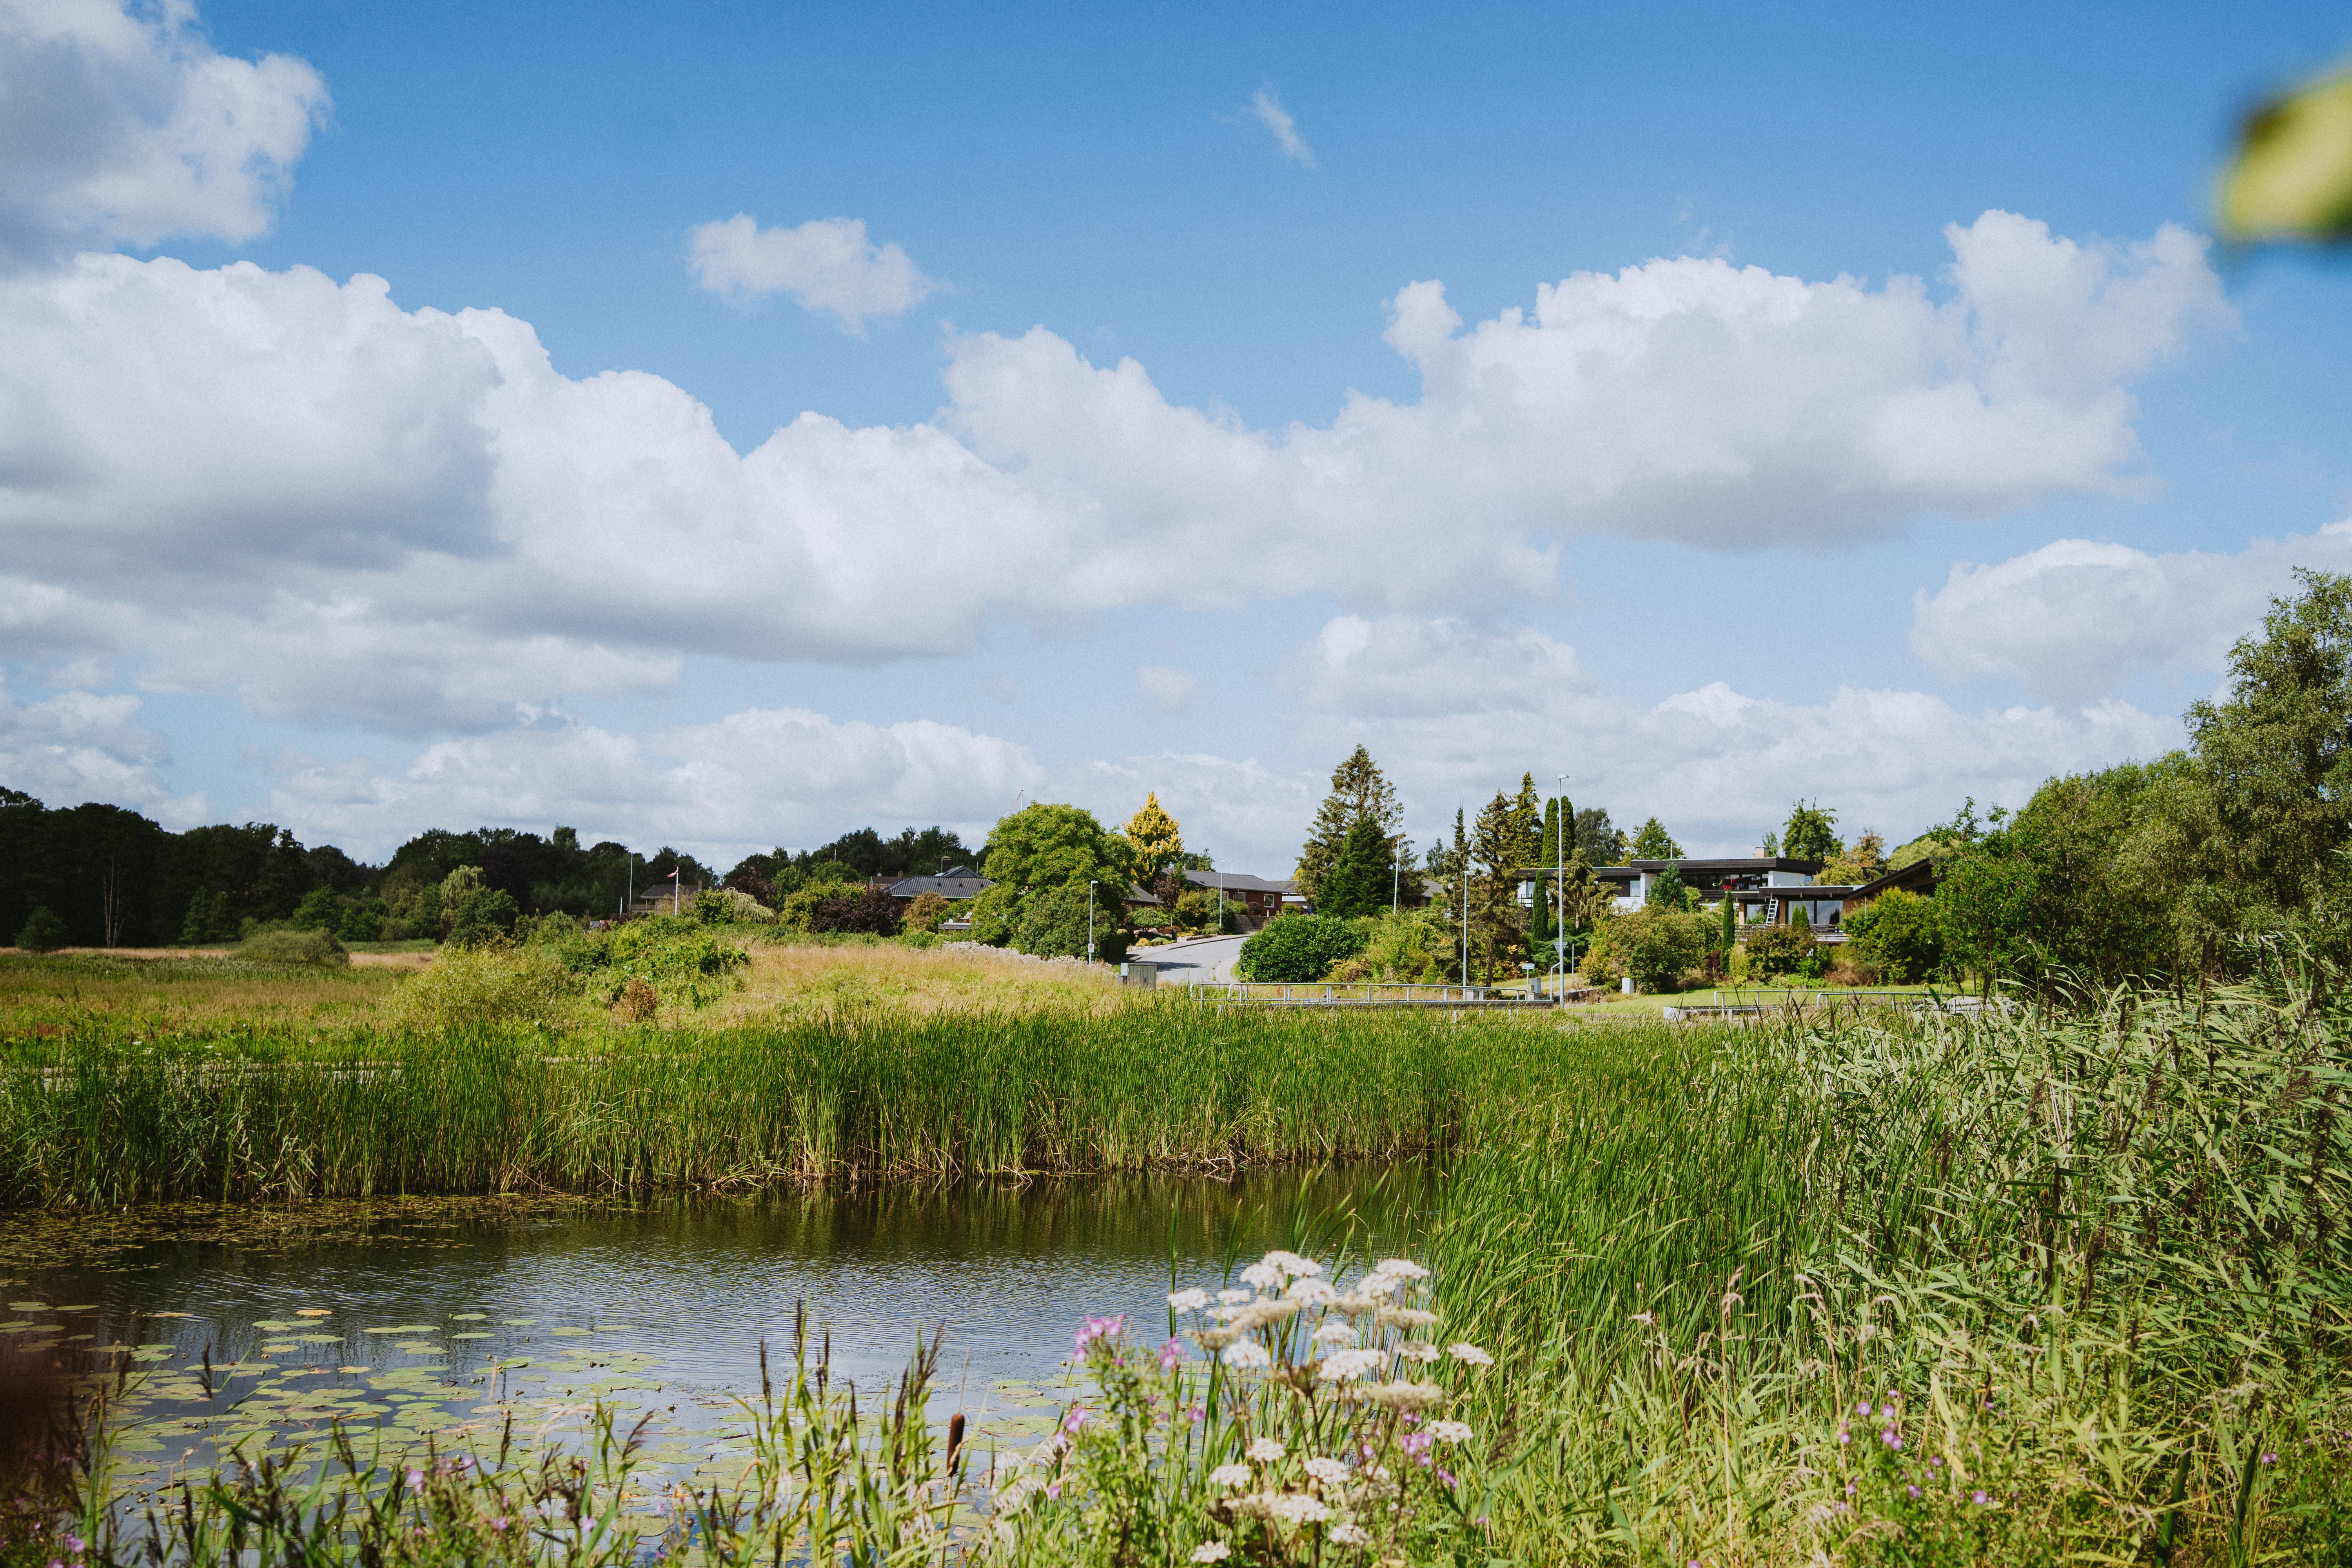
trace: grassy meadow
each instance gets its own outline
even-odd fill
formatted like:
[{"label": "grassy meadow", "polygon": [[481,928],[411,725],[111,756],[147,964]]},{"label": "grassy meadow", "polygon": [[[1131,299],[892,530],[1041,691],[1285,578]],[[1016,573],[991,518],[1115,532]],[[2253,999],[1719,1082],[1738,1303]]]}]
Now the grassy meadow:
[{"label": "grassy meadow", "polygon": [[[2352,1405],[2342,1377],[2352,1325],[2352,1173],[2344,1147],[2351,1021],[2334,976],[2284,967],[2259,985],[2182,995],[2126,990],[1977,1017],[1782,1016],[1747,1029],[1584,1019],[1576,1008],[1530,1016],[1217,1012],[1051,970],[950,954],[814,946],[759,951],[745,989],[709,1007],[634,1026],[558,1005],[538,1018],[420,1026],[390,973],[254,977],[241,1015],[226,971],[117,977],[74,959],[1,973],[0,1203],[78,1208],[177,1197],[265,1200],[394,1193],[644,1192],[767,1183],[1181,1169],[1214,1172],[1282,1161],[1432,1160],[1442,1167],[1428,1253],[1443,1340],[1484,1347],[1496,1364],[1446,1396],[1471,1433],[1427,1523],[1389,1537],[1382,1561],[1635,1564],[2352,1563]],[[1120,1555],[1073,1514],[1068,1530],[927,1537],[917,1552],[1025,1563],[1180,1561]],[[1222,1505],[1199,1468],[1146,1487],[1165,1542],[1196,1542]],[[1357,1561],[1305,1525],[1252,1535],[1252,1562]]]}]

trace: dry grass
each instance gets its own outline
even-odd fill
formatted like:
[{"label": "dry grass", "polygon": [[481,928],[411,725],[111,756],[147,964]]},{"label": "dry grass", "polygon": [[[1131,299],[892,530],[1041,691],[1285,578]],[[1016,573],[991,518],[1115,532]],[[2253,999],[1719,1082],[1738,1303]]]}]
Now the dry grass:
[{"label": "dry grass", "polygon": [[[40,958],[0,949],[0,1037],[58,1035],[97,1023],[138,1033],[166,1033],[232,1026],[323,1028],[397,1022],[396,981],[434,963],[434,953],[353,953],[350,967],[314,971],[242,964],[226,949],[68,950]],[[979,955],[955,946],[919,951],[892,943],[768,944],[753,942],[746,988],[708,1008],[663,1007],[662,1023],[701,1028],[831,1017],[853,1019],[893,1013],[921,1016],[967,1011],[1054,1011],[1098,1016],[1122,1011],[1150,994],[1122,987],[1108,966],[1093,972]],[[582,1025],[604,1021],[605,1010],[583,1001],[566,1009]]]},{"label": "dry grass", "polygon": [[231,1025],[332,1026],[362,1022],[401,974],[415,969],[424,955],[354,955],[351,966],[315,970],[247,965],[216,950],[70,950],[41,957],[0,951],[0,1037],[58,1034],[96,1025],[156,1033]]},{"label": "dry grass", "polygon": [[1120,986],[1114,969],[1103,965],[1090,973],[1069,965],[1033,963],[960,951],[961,943],[923,950],[877,943],[752,945],[747,988],[699,1015],[709,1025],[787,1021],[818,1016],[852,1016],[889,1011],[921,1016],[980,1010],[1058,1010],[1097,1016],[1118,1012],[1151,994]]}]

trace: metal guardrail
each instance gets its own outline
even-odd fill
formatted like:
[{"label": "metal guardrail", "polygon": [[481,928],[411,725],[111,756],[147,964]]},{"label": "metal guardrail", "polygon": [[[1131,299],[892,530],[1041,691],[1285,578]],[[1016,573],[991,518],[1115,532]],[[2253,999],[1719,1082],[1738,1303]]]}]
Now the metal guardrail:
[{"label": "metal guardrail", "polygon": [[1858,1010],[1864,1005],[1913,1011],[1969,1015],[2004,1008],[2007,1000],[1960,993],[1928,993],[1856,989],[1818,990],[1807,988],[1739,988],[1732,990],[1730,1002],[1722,1001],[1724,991],[1717,990],[1709,1005],[1664,1006],[1662,1016],[1666,1022],[1699,1021],[1759,1017],[1769,1011],[1828,1010],[1843,1005]]},{"label": "metal guardrail", "polygon": [[1189,999],[1274,1007],[1454,1007],[1520,1008],[1554,1005],[1599,994],[1591,989],[1573,989],[1565,994],[1541,993],[1533,995],[1502,992],[1494,987],[1370,982],[1346,983],[1189,982],[1181,988]]}]

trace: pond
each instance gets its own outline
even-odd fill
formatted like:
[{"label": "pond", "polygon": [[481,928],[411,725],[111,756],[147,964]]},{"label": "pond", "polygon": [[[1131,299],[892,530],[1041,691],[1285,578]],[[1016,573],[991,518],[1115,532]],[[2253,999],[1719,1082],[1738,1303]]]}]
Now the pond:
[{"label": "pond", "polygon": [[119,1431],[125,1480],[151,1485],[207,1468],[231,1445],[251,1454],[322,1434],[331,1422],[406,1442],[479,1440],[513,1415],[525,1436],[561,1442],[601,1400],[630,1421],[650,1410],[653,1460],[689,1471],[723,1468],[734,1397],[757,1394],[761,1346],[788,1363],[796,1312],[830,1341],[833,1375],[878,1393],[905,1369],[918,1333],[944,1329],[933,1418],[964,1410],[982,1440],[1018,1445],[1046,1430],[1065,1394],[1074,1330],[1087,1316],[1127,1312],[1152,1342],[1164,1336],[1171,1284],[1211,1286],[1270,1247],[1379,1256],[1414,1249],[1434,1200],[1434,1177],[1422,1166],[1280,1171],[1222,1181],[1144,1177],[593,1204],[574,1201],[454,1200],[252,1209],[184,1207],[109,1216],[14,1215],[0,1219],[0,1341],[21,1350],[53,1344],[133,1372]]}]

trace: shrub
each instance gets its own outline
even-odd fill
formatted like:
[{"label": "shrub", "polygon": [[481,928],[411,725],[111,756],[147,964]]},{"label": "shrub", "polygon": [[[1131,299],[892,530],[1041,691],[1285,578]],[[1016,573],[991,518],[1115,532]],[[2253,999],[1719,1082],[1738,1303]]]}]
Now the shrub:
[{"label": "shrub", "polygon": [[65,945],[68,932],[65,920],[47,906],[39,906],[33,910],[16,937],[16,945],[22,950],[34,952],[48,952]]},{"label": "shrub", "polygon": [[925,891],[910,901],[902,918],[902,929],[908,932],[921,931],[926,932],[935,931],[940,922],[948,916],[950,907],[949,900],[936,892]]},{"label": "shrub", "polygon": [[1844,923],[1853,944],[1865,958],[1905,983],[1917,984],[1942,968],[1943,944],[1939,913],[1934,900],[1898,888],[1882,894]]},{"label": "shrub", "polygon": [[1243,943],[1233,973],[1245,981],[1296,983],[1321,980],[1338,965],[1361,952],[1368,944],[1367,933],[1353,922],[1321,915],[1283,914]]},{"label": "shrub", "polygon": [[1746,945],[1750,974],[1760,981],[1801,974],[1802,970],[1813,954],[1817,945],[1810,928],[1802,923],[1751,928]]},{"label": "shrub", "polygon": [[453,911],[445,942],[451,946],[460,948],[477,947],[494,941],[509,940],[520,913],[511,894],[503,889],[476,888],[467,892]]},{"label": "shrub", "polygon": [[257,934],[239,948],[237,957],[249,962],[281,964],[348,965],[351,958],[340,942],[328,930],[273,930]]},{"label": "shrub", "polygon": [[878,889],[835,887],[830,895],[817,902],[810,915],[808,930],[820,933],[897,934],[901,917],[898,900]]},{"label": "shrub", "polygon": [[421,1028],[436,1028],[461,1023],[506,1020],[545,1024],[557,1018],[563,1009],[569,986],[563,968],[541,951],[499,948],[444,949],[424,971],[401,982],[385,1005],[395,1020]]},{"label": "shrub", "polygon": [[[1010,926],[1010,944],[1022,952],[1040,956],[1086,956],[1088,935],[1089,889],[1081,882],[1031,895],[1023,901]],[[1115,963],[1126,958],[1129,940],[1121,902],[1114,896],[1098,888],[1092,892],[1093,928],[1097,960]]]},{"label": "shrub", "polygon": [[642,982],[665,1000],[681,1001],[693,1007],[704,1006],[742,984],[736,971],[749,964],[749,954],[688,917],[654,917],[630,922],[601,945],[606,959],[595,985],[607,1004],[623,997],[632,981]]},{"label": "shrub", "polygon": [[[1712,923],[1707,916],[1663,906],[1645,905],[1633,913],[1606,920],[1595,942],[1595,956],[1614,979],[1630,974],[1643,991],[1658,992],[1675,989],[1685,973],[1703,963]],[[1585,965],[1587,979],[1597,982],[1591,959]]]},{"label": "shrub", "polygon": [[747,893],[729,886],[707,890],[698,895],[692,907],[694,917],[705,925],[741,924],[770,924],[777,919],[775,912]]}]

